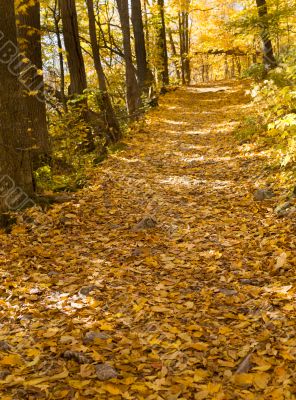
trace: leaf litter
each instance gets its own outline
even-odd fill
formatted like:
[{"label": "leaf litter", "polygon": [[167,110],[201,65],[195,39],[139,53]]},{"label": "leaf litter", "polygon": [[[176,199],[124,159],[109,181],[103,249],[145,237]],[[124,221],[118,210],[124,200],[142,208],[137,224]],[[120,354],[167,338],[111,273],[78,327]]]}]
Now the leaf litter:
[{"label": "leaf litter", "polygon": [[266,160],[264,154],[257,154],[255,149],[237,143],[233,134],[243,115],[248,115],[250,107],[243,83],[230,82],[223,92],[198,91],[194,88],[180,89],[163,97],[159,108],[150,112],[145,125],[129,139],[129,148],[114,154],[92,173],[92,186],[84,189],[63,204],[57,204],[45,213],[36,208],[25,212],[10,235],[1,234],[0,265],[1,270],[0,395],[2,400],[31,399],[196,399],[294,399],[296,394],[295,279],[295,223],[292,218],[278,218],[274,212],[276,196],[258,202],[254,198]]}]

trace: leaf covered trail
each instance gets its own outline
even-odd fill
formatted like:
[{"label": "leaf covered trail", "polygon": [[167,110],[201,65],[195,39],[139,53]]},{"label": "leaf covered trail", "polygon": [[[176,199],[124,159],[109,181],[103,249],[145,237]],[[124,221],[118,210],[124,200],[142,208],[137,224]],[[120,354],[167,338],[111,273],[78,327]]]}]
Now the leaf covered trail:
[{"label": "leaf covered trail", "polygon": [[[130,140],[128,148],[113,155],[96,170],[92,178],[92,186],[81,191],[68,203],[54,206],[46,214],[35,209],[28,211],[11,235],[1,235],[0,262],[1,271],[0,398],[5,399],[179,399],[295,399],[295,346],[295,227],[292,220],[276,218],[273,211],[276,199],[256,203],[253,198],[254,182],[259,181],[265,160],[264,155],[247,146],[239,146],[232,133],[243,116],[248,114],[248,100],[244,93],[244,87],[237,83],[227,83],[227,90],[219,92],[193,87],[180,89],[163,97],[159,108],[150,112],[145,126]],[[110,379],[101,373],[105,367],[111,371]]]}]

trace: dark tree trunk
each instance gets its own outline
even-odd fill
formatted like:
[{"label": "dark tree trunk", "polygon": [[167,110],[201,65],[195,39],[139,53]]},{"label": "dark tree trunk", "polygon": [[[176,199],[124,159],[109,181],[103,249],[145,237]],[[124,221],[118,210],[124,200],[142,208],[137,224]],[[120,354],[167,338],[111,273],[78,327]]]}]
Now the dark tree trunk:
[{"label": "dark tree trunk", "polygon": [[149,79],[149,75],[147,58],[145,40],[144,33],[144,29],[142,15],[141,0],[131,0],[132,14],[132,21],[135,40],[135,48],[137,64],[137,73],[139,85],[142,93],[149,93],[149,87],[152,83]]},{"label": "dark tree trunk", "polygon": [[181,61],[182,79],[182,83],[185,84],[190,84],[191,76],[190,66],[189,53],[189,46],[190,42],[189,37],[189,15],[188,11],[182,11],[179,15],[179,19],[180,41],[180,53]]},{"label": "dark tree trunk", "polygon": [[27,135],[27,123],[25,113],[24,100],[21,94],[19,60],[20,60],[17,45],[17,38],[16,23],[14,5],[14,0],[0,0],[0,24],[1,28],[0,37],[0,131],[0,215],[4,212],[24,206],[30,202],[29,197],[33,192],[33,187],[30,154],[30,144]]},{"label": "dark tree trunk", "polygon": [[258,11],[260,26],[261,32],[261,36],[263,48],[263,63],[267,71],[271,69],[276,68],[277,64],[274,54],[273,48],[270,36],[268,17],[268,12],[266,0],[256,0],[256,3]]},{"label": "dark tree trunk", "polygon": [[40,10],[40,2],[36,1],[32,6],[28,6],[25,12],[18,12],[18,34],[20,49],[22,53],[29,61],[26,70],[23,74],[24,82],[26,90],[25,100],[27,107],[28,127],[32,141],[32,154],[33,168],[36,169],[44,164],[49,162],[50,158],[50,153],[49,138],[47,126],[46,109],[46,105],[44,95],[44,84],[42,72],[43,68],[42,58],[41,41]]},{"label": "dark tree trunk", "polygon": [[93,0],[86,0],[88,12],[89,24],[89,31],[91,42],[92,51],[94,60],[94,64],[96,71],[100,90],[102,98],[101,99],[101,109],[103,113],[104,113],[107,131],[107,144],[114,143],[121,138],[121,131],[107,90],[107,86],[105,77],[101,61],[99,44],[97,40],[96,25]]},{"label": "dark tree trunk", "polygon": [[175,67],[176,72],[176,76],[178,81],[179,82],[181,78],[180,72],[177,60],[178,57],[176,47],[174,41],[173,35],[171,29],[168,29],[168,34],[170,42],[171,50],[173,58],[173,63]]},{"label": "dark tree trunk", "polygon": [[169,85],[169,81],[168,60],[167,44],[166,35],[165,15],[164,6],[164,0],[157,0],[158,8],[159,8],[158,41],[159,52],[160,64],[160,73],[163,87]]},{"label": "dark tree trunk", "polygon": [[145,0],[143,1],[144,9],[144,31],[146,46],[147,59],[149,59],[150,51],[149,47],[150,39],[149,23],[148,14],[147,4],[147,0]]},{"label": "dark tree trunk", "polygon": [[132,55],[130,34],[129,9],[128,0],[116,0],[119,14],[123,38],[123,43],[125,63],[126,67],[126,84],[127,102],[127,106],[128,112],[131,118],[135,117],[141,105],[140,91],[135,72],[135,70],[132,59]]},{"label": "dark tree trunk", "polygon": [[60,85],[61,101],[63,105],[64,112],[68,112],[67,100],[65,92],[65,72],[64,61],[63,48],[60,31],[59,25],[61,17],[60,14],[60,10],[58,4],[58,0],[55,0],[55,5],[53,10],[53,14],[55,30],[57,41],[59,55],[60,75]]},{"label": "dark tree trunk", "polygon": [[[61,14],[63,26],[63,34],[70,76],[70,82],[69,95],[72,96],[83,95],[85,90],[87,89],[87,83],[85,67],[82,51],[79,38],[79,32],[77,14],[75,0],[59,0],[61,10]],[[90,127],[93,123],[93,118],[92,114],[88,108],[86,99],[80,101],[81,111],[81,117]],[[92,131],[88,127],[87,132],[88,150],[91,151],[95,149]]]},{"label": "dark tree trunk", "polygon": [[67,58],[70,75],[70,82],[69,95],[81,95],[87,87],[87,82],[85,68],[79,37],[79,33],[77,15],[75,0],[60,0],[61,13],[63,25],[63,33],[65,46],[67,53]]},{"label": "dark tree trunk", "polygon": [[229,79],[229,68],[228,59],[227,55],[225,55],[224,62],[224,79]]}]

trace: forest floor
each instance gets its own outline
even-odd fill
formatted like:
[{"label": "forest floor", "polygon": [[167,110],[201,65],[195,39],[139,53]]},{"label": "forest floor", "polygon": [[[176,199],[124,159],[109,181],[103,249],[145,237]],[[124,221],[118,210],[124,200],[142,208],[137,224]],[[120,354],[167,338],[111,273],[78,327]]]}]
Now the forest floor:
[{"label": "forest floor", "polygon": [[36,208],[25,212],[10,234],[1,234],[0,261],[1,276],[0,385],[0,400],[33,399],[129,399],[133,400],[218,399],[296,399],[295,274],[295,225],[292,218],[275,216],[274,209],[278,200],[255,201],[253,196],[256,186],[264,184],[264,170],[266,155],[250,145],[239,144],[233,134],[244,115],[248,115],[251,107],[244,83],[224,82],[214,85],[215,91],[207,86],[183,88],[162,97],[160,107],[147,114],[147,123],[135,133],[124,150],[112,155],[93,172],[90,186],[75,194],[69,203],[57,204],[44,213]]}]

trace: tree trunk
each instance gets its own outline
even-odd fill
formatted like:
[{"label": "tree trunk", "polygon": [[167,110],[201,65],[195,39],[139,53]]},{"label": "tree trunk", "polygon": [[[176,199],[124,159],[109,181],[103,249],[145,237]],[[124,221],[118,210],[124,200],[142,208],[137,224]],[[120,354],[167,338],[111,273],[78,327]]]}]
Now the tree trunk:
[{"label": "tree trunk", "polygon": [[169,81],[168,60],[167,44],[166,35],[165,15],[164,6],[164,0],[157,0],[158,8],[159,8],[158,41],[159,52],[160,66],[160,73],[161,77],[162,85],[165,86],[169,85]]},{"label": "tree trunk", "polygon": [[140,91],[135,72],[135,70],[132,59],[132,55],[130,34],[129,9],[128,0],[116,0],[117,2],[118,9],[120,20],[123,38],[123,43],[125,63],[126,79],[127,106],[127,107],[130,118],[136,117],[141,104]]},{"label": "tree trunk", "polygon": [[17,35],[14,5],[14,0],[0,0],[0,24],[1,28],[0,37],[0,79],[1,83],[0,88],[0,214],[13,209],[17,209],[24,206],[30,202],[29,196],[33,194],[33,185],[28,135],[27,134],[27,126],[25,113],[24,100],[21,94],[20,79],[20,59],[17,44]]},{"label": "tree trunk", "polygon": [[191,76],[190,66],[189,53],[189,13],[187,10],[179,13],[179,19],[180,41],[180,54],[181,60],[182,80],[183,85],[190,84]]},{"label": "tree trunk", "polygon": [[168,34],[171,48],[173,63],[175,67],[176,72],[176,76],[179,83],[181,78],[179,67],[177,61],[177,52],[176,47],[175,45],[173,36],[172,31],[171,29],[168,29]]},{"label": "tree trunk", "polygon": [[[75,0],[59,0],[63,25],[63,34],[70,76],[70,82],[69,95],[72,96],[83,95],[87,87],[86,71],[79,38],[79,34],[77,14]],[[92,114],[88,108],[86,99],[80,100],[81,110],[81,117],[90,127],[93,121]],[[93,136],[90,128],[87,129],[88,150],[91,151],[95,149]]]},{"label": "tree trunk", "polygon": [[59,24],[61,18],[58,4],[58,0],[55,0],[55,5],[53,11],[53,15],[55,30],[57,41],[59,55],[60,75],[60,86],[61,100],[63,107],[65,113],[69,112],[68,111],[67,101],[65,93],[65,72],[64,61],[63,48],[60,31]]},{"label": "tree trunk", "polygon": [[18,34],[20,49],[22,53],[28,60],[26,71],[23,75],[26,92],[25,100],[27,108],[28,127],[32,141],[32,147],[36,148],[32,152],[33,169],[36,169],[44,164],[49,162],[50,158],[50,153],[49,138],[47,126],[46,109],[46,105],[44,95],[44,83],[42,71],[43,69],[41,45],[40,7],[40,1],[36,1],[34,5],[29,5],[25,11],[18,13]]},{"label": "tree trunk", "polygon": [[96,26],[93,0],[86,0],[88,12],[89,24],[89,31],[94,62],[94,64],[96,71],[100,90],[102,98],[101,99],[101,109],[104,114],[107,130],[107,144],[114,143],[121,138],[121,132],[110,98],[107,90],[107,86],[105,77],[101,61],[99,45],[97,39]]},{"label": "tree trunk", "polygon": [[147,4],[147,0],[145,0],[143,1],[144,9],[144,31],[146,47],[147,59],[149,59],[150,54],[150,50],[149,46],[150,40],[149,23],[148,13]]},{"label": "tree trunk", "polygon": [[132,0],[131,4],[132,16],[132,21],[135,40],[135,48],[137,64],[137,72],[138,80],[141,92],[147,94],[152,83],[149,79],[149,75],[147,58],[145,40],[144,33],[144,29],[142,15],[141,0]]},{"label": "tree trunk", "polygon": [[225,55],[224,62],[224,78],[225,80],[229,78],[229,68],[228,59],[227,55]]},{"label": "tree trunk", "polygon": [[69,95],[81,95],[87,87],[87,83],[85,67],[79,37],[79,33],[77,15],[75,0],[60,0],[61,13],[63,25],[63,33],[65,46],[67,53],[67,58],[70,75],[70,82]]},{"label": "tree trunk", "polygon": [[270,36],[268,17],[268,12],[266,0],[256,0],[256,4],[257,6],[260,25],[261,32],[261,36],[263,48],[263,63],[267,71],[271,69],[276,68],[277,64],[274,54],[273,48]]}]

